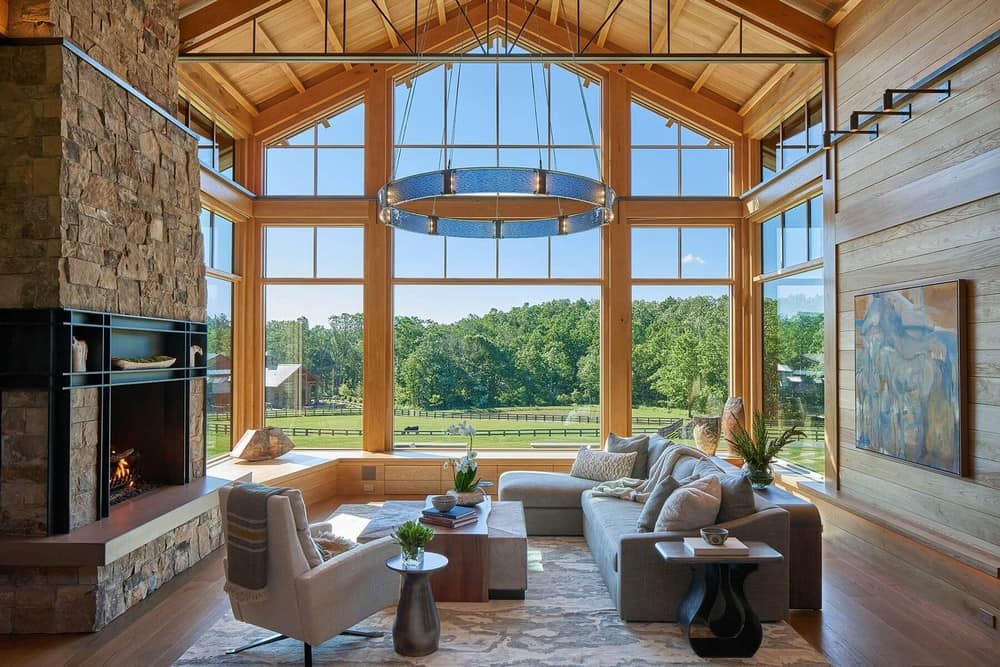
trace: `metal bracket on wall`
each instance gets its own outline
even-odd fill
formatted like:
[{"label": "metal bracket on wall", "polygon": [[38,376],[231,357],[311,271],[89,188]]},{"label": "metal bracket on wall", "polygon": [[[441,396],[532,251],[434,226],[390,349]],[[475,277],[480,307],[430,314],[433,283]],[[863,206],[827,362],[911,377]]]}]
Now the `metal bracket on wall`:
[{"label": "metal bracket on wall", "polygon": [[829,130],[824,132],[823,137],[823,149],[830,149],[835,141],[834,137],[844,136],[842,135],[861,134],[868,135],[871,142],[878,137],[878,123],[872,125],[870,129]]},{"label": "metal bracket on wall", "polygon": [[[875,116],[901,116],[900,122],[904,123],[912,117],[912,104],[908,104],[896,110],[880,110],[858,111],[853,111],[850,118],[850,129],[856,131],[871,118]],[[866,116],[863,122],[861,119],[862,115]]]},{"label": "metal bracket on wall", "polygon": [[949,78],[944,84],[943,88],[909,88],[885,89],[883,96],[883,108],[889,110],[894,108],[894,99],[896,94],[906,95],[907,97],[918,94],[924,94],[937,93],[939,102],[948,98],[951,94],[951,82]]}]

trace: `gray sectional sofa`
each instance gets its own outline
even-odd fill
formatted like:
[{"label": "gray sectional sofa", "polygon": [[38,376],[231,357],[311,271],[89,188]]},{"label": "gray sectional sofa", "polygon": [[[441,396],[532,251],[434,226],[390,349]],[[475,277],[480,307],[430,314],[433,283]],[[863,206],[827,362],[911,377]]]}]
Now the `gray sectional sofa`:
[{"label": "gray sectional sofa", "polygon": [[[637,523],[643,504],[607,497],[594,496],[591,491],[596,482],[577,478],[561,473],[510,471],[500,476],[498,494],[499,500],[520,500],[524,506],[528,535],[584,535],[623,621],[675,622],[678,605],[691,582],[688,567],[667,567],[655,550],[655,542],[678,541],[684,537],[697,536],[699,531],[639,533]],[[766,542],[787,557],[782,563],[764,565],[746,580],[746,593],[761,621],[778,621],[785,617],[789,604],[789,513],[755,493],[756,512],[740,519],[718,524],[740,539]],[[671,446],[681,448],[671,468],[665,472],[679,479],[688,477],[701,460],[713,461],[697,450],[651,436],[649,467]]]}]

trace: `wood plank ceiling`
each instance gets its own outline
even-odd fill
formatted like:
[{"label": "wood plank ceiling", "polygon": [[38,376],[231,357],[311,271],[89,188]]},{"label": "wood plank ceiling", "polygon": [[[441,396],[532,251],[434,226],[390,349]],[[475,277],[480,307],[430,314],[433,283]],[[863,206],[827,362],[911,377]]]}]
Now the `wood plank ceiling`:
[{"label": "wood plank ceiling", "polygon": [[[272,0],[260,3],[235,0],[178,0],[181,25],[182,52],[246,52],[255,48],[261,52],[342,51],[342,0]],[[667,1],[653,2],[653,22],[649,25],[649,0],[621,0],[615,0],[539,0],[535,20],[546,20],[567,33],[567,40],[575,44],[578,6],[581,30],[587,37],[600,29],[593,44],[612,51],[637,52],[667,51]],[[804,47],[748,20],[741,21],[733,9],[749,3],[714,0],[670,0],[669,45],[670,53],[738,52],[742,43],[743,52],[802,53]],[[181,81],[210,81],[253,117],[348,68],[347,64],[292,63],[287,65],[235,63],[181,63]],[[792,74],[794,68],[816,67],[807,65],[670,63],[646,66],[743,115],[762,97],[760,93]],[[414,38],[414,0],[347,0],[347,52],[386,51]],[[774,0],[764,3],[818,25],[835,26],[858,0]],[[463,33],[472,39],[456,0],[422,0],[417,39],[427,27],[454,23],[457,38]],[[502,34],[503,1],[495,0],[492,24]],[[533,0],[509,0],[521,17],[532,8]],[[462,0],[467,11],[487,0]],[[531,37],[525,34],[520,43],[530,49]],[[324,30],[324,17],[329,19],[329,29]],[[220,18],[229,20],[219,28]],[[514,32],[520,26],[512,20]]]}]

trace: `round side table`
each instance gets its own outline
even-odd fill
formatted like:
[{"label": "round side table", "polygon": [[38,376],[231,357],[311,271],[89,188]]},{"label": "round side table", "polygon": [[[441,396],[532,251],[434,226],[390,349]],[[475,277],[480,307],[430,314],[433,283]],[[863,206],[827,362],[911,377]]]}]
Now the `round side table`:
[{"label": "round side table", "polygon": [[447,566],[448,560],[444,555],[425,551],[423,565],[418,568],[403,568],[400,555],[386,560],[386,567],[401,574],[403,579],[393,632],[394,649],[400,655],[416,657],[428,655],[438,650],[440,634],[440,624],[437,610],[429,580],[429,575]]}]

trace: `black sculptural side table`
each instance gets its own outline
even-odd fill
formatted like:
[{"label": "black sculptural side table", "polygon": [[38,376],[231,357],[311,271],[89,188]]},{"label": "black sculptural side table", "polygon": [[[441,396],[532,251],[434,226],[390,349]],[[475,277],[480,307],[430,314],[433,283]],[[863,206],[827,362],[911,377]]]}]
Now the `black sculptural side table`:
[{"label": "black sculptural side table", "polygon": [[[752,657],[762,642],[762,626],[744,593],[744,580],[763,563],[780,562],[783,558],[780,553],[762,542],[746,542],[750,554],[745,556],[694,556],[686,550],[684,542],[657,542],[654,547],[668,565],[688,565],[693,573],[690,588],[682,599],[678,611],[678,620],[692,648],[699,657]],[[706,626],[713,636],[693,637],[690,632],[693,625]]]},{"label": "black sculptural side table", "polygon": [[402,575],[403,581],[393,629],[394,650],[401,655],[415,657],[429,655],[438,649],[440,634],[440,626],[437,608],[430,585],[429,575],[447,566],[448,560],[444,555],[425,551],[423,564],[416,568],[403,568],[400,555],[386,560],[386,566]]}]

